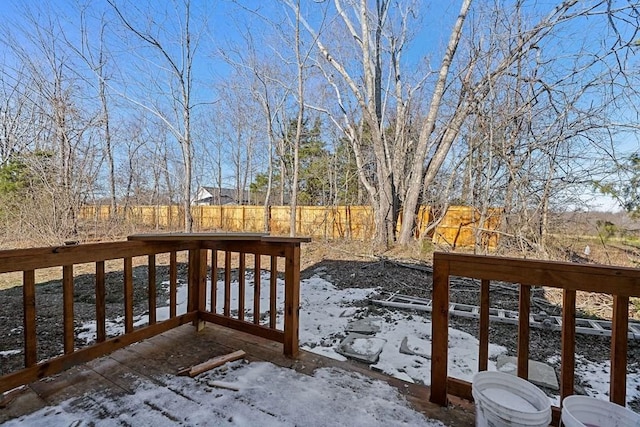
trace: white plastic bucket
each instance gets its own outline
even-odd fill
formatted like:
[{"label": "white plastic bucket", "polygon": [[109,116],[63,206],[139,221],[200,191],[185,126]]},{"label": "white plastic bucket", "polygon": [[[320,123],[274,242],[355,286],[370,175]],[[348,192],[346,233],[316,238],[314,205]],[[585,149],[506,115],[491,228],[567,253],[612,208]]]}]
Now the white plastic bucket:
[{"label": "white plastic bucket", "polygon": [[562,407],[561,422],[564,427],[640,427],[640,415],[626,408],[611,402],[586,396],[568,396],[563,400]]},{"label": "white plastic bucket", "polygon": [[527,381],[513,375],[502,372],[482,371],[473,376],[472,393],[476,406],[476,427],[548,427],[551,421],[551,404],[549,398],[537,387]]}]

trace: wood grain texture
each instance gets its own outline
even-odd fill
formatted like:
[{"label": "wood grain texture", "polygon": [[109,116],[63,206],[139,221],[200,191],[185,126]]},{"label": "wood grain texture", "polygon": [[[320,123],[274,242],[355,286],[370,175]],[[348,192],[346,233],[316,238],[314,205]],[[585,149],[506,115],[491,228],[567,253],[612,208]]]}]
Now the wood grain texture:
[{"label": "wood grain texture", "polygon": [[16,271],[25,271],[67,265],[90,263],[102,261],[169,252],[173,250],[183,250],[200,247],[198,242],[158,242],[124,241],[122,242],[111,242],[42,248],[11,250],[0,251],[0,273]]},{"label": "wood grain texture", "polygon": [[225,364],[226,363],[244,358],[246,354],[246,352],[242,350],[237,350],[237,351],[210,359],[206,361],[186,369],[178,372],[178,375],[188,375],[189,377],[193,377],[198,375],[209,370],[216,368]]},{"label": "wood grain texture", "polygon": [[529,285],[520,285],[519,298],[519,309],[518,332],[517,366],[517,375],[521,378],[528,379],[529,375],[529,343],[530,323],[531,289]]},{"label": "wood grain texture", "polygon": [[177,305],[177,254],[175,250],[170,253],[169,278],[170,282],[169,297],[170,314],[170,318],[176,317]]},{"label": "wood grain texture", "polygon": [[627,368],[628,332],[628,320],[629,298],[625,296],[614,296],[612,324],[611,351],[610,400],[615,403],[624,406],[626,405],[626,374]]},{"label": "wood grain texture", "polygon": [[202,320],[250,334],[280,343],[284,343],[284,332],[276,329],[273,329],[247,322],[237,320],[233,318],[206,312],[200,312],[198,317]]},{"label": "wood grain texture", "polygon": [[447,388],[448,362],[448,327],[449,305],[449,261],[439,259],[434,256],[433,292],[432,319],[432,350],[431,373],[432,383],[431,387],[430,402],[444,406],[448,405]]},{"label": "wood grain texture", "polygon": [[95,287],[96,303],[96,338],[97,342],[104,342],[106,339],[106,304],[105,297],[106,299],[105,288],[105,261],[98,261],[96,264]]},{"label": "wood grain texture", "polygon": [[63,278],[62,282],[63,288],[63,324],[64,346],[64,353],[69,354],[73,352],[75,344],[74,307],[74,288],[73,265],[65,265],[63,268]]},{"label": "wood grain texture", "polygon": [[299,319],[300,297],[300,246],[297,244],[291,244],[286,248],[285,269],[285,285],[284,330],[285,335],[284,348],[284,354],[290,357],[295,357],[299,351]]},{"label": "wood grain texture", "polygon": [[479,331],[479,350],[478,371],[486,371],[488,366],[489,348],[489,322],[490,318],[489,314],[490,302],[490,281],[485,279],[481,280],[480,297],[480,308]]},{"label": "wood grain texture", "polygon": [[[44,382],[36,382],[25,391],[39,402],[16,417],[70,399],[80,403],[86,395],[85,402],[93,403],[91,397],[99,393],[107,399],[126,396],[134,392],[141,379],[156,384],[163,378],[174,375],[181,367],[190,366],[205,360],[241,349],[247,353],[246,358],[250,363],[268,361],[280,367],[294,369],[304,375],[311,375],[319,368],[338,369],[389,384],[415,409],[430,418],[440,420],[447,426],[474,426],[474,412],[472,404],[452,397],[449,407],[444,408],[428,402],[429,389],[422,385],[408,383],[371,370],[367,366],[349,361],[339,361],[302,351],[296,361],[283,356],[281,344],[212,324],[208,324],[202,332],[195,333],[192,327],[184,326],[175,328],[136,344],[116,351],[106,356]],[[185,417],[181,405],[174,405],[163,409],[167,415],[179,419]],[[7,415],[16,412],[16,405],[0,411],[0,424],[8,420]],[[119,412],[117,407],[113,412],[104,412],[105,419],[117,419]],[[19,404],[20,400],[27,401],[21,396],[13,402]],[[176,394],[176,402],[184,398]],[[164,388],[163,392],[172,393],[170,389]],[[100,409],[108,409],[103,404]],[[161,382],[159,388],[166,384]]]},{"label": "wood grain texture", "polygon": [[244,252],[240,252],[239,255],[238,280],[238,319],[244,322],[245,312],[245,298],[246,276],[246,255]]},{"label": "wood grain texture", "polygon": [[209,311],[216,314],[217,308],[217,293],[218,271],[218,250],[211,250],[211,271],[210,292],[211,296],[210,301],[210,306]]},{"label": "wood grain texture", "polygon": [[269,311],[270,314],[269,319],[269,324],[270,328],[275,329],[277,321],[277,308],[276,304],[277,300],[277,276],[278,272],[277,265],[277,256],[271,256],[270,275],[270,288]]},{"label": "wood grain texture", "polygon": [[127,256],[124,260],[124,281],[123,285],[124,305],[125,329],[125,334],[133,332],[133,293],[134,289],[133,278],[133,273],[132,258]]},{"label": "wood grain texture", "polygon": [[561,399],[574,394],[575,372],[575,339],[576,317],[575,309],[576,305],[576,291],[570,290],[563,290],[561,346],[561,362],[560,383]]},{"label": "wood grain texture", "polygon": [[503,257],[457,254],[438,252],[434,254],[434,259],[446,260],[450,262],[451,275],[456,275],[478,279],[497,280],[528,285],[537,285],[574,290],[614,294],[622,296],[640,296],[640,269],[617,267],[601,265],[589,265],[565,262],[532,260]]},{"label": "wood grain texture", "polygon": [[224,303],[223,310],[224,316],[229,317],[231,309],[230,307],[231,295],[231,252],[225,250],[225,258],[224,281]]},{"label": "wood grain texture", "polygon": [[260,309],[261,287],[261,255],[254,255],[254,292],[253,299],[254,297],[253,316],[253,323],[257,325],[260,324],[261,308]]},{"label": "wood grain texture", "polygon": [[53,375],[78,364],[84,363],[128,345],[169,330],[182,324],[190,322],[197,318],[197,312],[192,312],[176,317],[172,319],[149,326],[138,329],[132,333],[109,339],[104,342],[80,349],[72,353],[57,357],[40,363],[34,366],[0,377],[0,393],[14,388],[20,385],[29,383],[48,376]]},{"label": "wood grain texture", "polygon": [[30,270],[23,272],[23,318],[24,340],[24,359],[25,367],[29,367],[34,366],[37,362],[37,349],[36,316],[35,281],[35,274],[34,270]]},{"label": "wood grain texture", "polygon": [[149,318],[149,324],[155,324],[157,320],[156,314],[156,300],[157,296],[156,277],[156,259],[155,255],[148,255],[148,296]]}]

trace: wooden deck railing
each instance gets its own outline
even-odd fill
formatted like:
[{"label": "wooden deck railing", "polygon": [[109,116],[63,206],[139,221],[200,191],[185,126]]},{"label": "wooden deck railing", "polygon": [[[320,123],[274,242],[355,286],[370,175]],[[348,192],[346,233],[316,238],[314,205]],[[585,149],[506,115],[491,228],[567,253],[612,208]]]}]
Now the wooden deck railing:
[{"label": "wooden deck railing", "polygon": [[[175,234],[140,235],[130,236],[128,241],[42,248],[0,251],[0,273],[23,272],[23,337],[24,367],[0,377],[0,393],[96,358],[128,345],[190,322],[200,328],[207,321],[219,324],[283,343],[283,352],[290,357],[298,353],[298,323],[300,256],[300,243],[310,240],[306,238],[283,238],[252,234]],[[37,314],[36,303],[36,270],[60,266],[62,271],[63,313],[63,354],[38,362]],[[76,334],[74,322],[74,265],[95,263],[95,301],[96,343],[76,349]],[[123,278],[124,333],[113,336],[106,335],[105,261],[122,260]],[[146,257],[148,269],[148,322],[146,326],[134,327],[134,296],[133,257]],[[169,254],[169,317],[159,322],[156,315],[156,257],[160,254]],[[178,265],[177,254],[188,251],[187,308],[185,313],[177,314]],[[245,319],[246,257],[252,257],[254,270],[253,309],[251,322]],[[260,307],[260,282],[263,256],[268,259],[269,281],[269,307]],[[224,304],[220,313],[216,308],[217,278],[220,270],[224,271]],[[239,289],[237,309],[232,311],[232,257],[237,268]],[[278,268],[284,263],[284,305],[277,306]],[[283,329],[278,329],[277,310],[283,310]],[[207,289],[207,272],[210,268],[211,288]],[[224,267],[219,267],[220,253],[224,259]],[[212,304],[206,305],[208,291]],[[268,320],[261,320],[268,310]],[[18,307],[12,310],[18,314]],[[8,311],[11,307],[1,307]]]},{"label": "wooden deck railing", "polygon": [[[449,277],[454,276],[480,279],[479,362],[478,370],[486,370],[488,359],[490,289],[492,280],[519,284],[519,311],[517,353],[517,375],[528,380],[530,298],[531,286],[545,286],[563,289],[560,391],[562,399],[574,393],[576,309],[576,290],[613,295],[613,309],[611,339],[610,401],[625,406],[627,355],[629,298],[640,296],[640,270],[636,269],[495,257],[442,253],[434,253],[432,331],[431,402],[447,405],[447,394],[471,399],[471,383],[448,377],[448,354]],[[560,409],[554,406],[554,426],[559,424]]]}]

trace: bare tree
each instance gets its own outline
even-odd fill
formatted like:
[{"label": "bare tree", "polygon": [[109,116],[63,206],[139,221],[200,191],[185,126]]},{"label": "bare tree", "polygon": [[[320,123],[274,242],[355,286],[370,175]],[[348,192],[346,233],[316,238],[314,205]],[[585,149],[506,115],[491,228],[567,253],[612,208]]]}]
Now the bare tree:
[{"label": "bare tree", "polygon": [[[80,23],[80,40],[77,44],[67,33],[63,35],[68,46],[80,60],[86,63],[87,67],[91,70],[93,75],[87,75],[82,68],[75,70],[79,78],[87,80],[93,76],[96,80],[95,84],[86,82],[95,87],[101,108],[101,115],[96,124],[102,128],[102,139],[104,143],[104,155],[106,159],[110,209],[111,215],[117,215],[117,202],[115,168],[114,150],[112,134],[111,101],[108,92],[108,82],[110,78],[107,68],[111,58],[107,50],[106,29],[108,23],[104,12],[100,17],[98,22],[94,23],[87,13],[87,7],[79,9]],[[97,24],[98,35],[94,36],[91,32],[92,24]]]},{"label": "bare tree", "polygon": [[[19,152],[7,153],[25,165],[32,179],[26,185],[33,186],[23,206],[17,206],[27,213],[31,211],[34,229],[39,225],[50,232],[50,239],[63,239],[75,237],[78,230],[78,210],[96,183],[99,160],[95,150],[95,127],[97,114],[92,103],[86,101],[84,81],[73,71],[77,64],[72,53],[62,41],[66,37],[62,27],[53,14],[24,8],[23,13],[24,23],[3,29],[3,41],[6,46],[5,52],[11,56],[15,69],[4,68],[5,78],[23,82],[15,88],[21,94],[19,98],[29,103],[32,119],[21,124],[26,133],[20,138],[27,144]],[[14,150],[19,146],[15,145],[10,150]]]},{"label": "bare tree", "polygon": [[[402,5],[382,0],[374,2],[334,0],[331,8],[328,1],[310,6],[301,22],[315,41],[322,60],[317,65],[323,72],[339,108],[338,113],[328,106],[315,106],[328,114],[350,142],[357,162],[360,180],[368,192],[375,214],[377,244],[384,247],[396,241],[404,245],[412,238],[418,209],[424,189],[433,186],[453,145],[460,140],[460,131],[485,101],[492,89],[502,84],[500,78],[513,74],[522,60],[533,61],[543,51],[548,79],[541,80],[539,76],[528,75],[524,77],[539,84],[572,84],[576,88],[582,87],[576,75],[611,70],[610,77],[625,80],[617,71],[613,59],[625,58],[632,39],[621,28],[637,20],[637,11],[629,4],[614,5],[609,1],[584,2],[566,1],[545,12],[543,7],[524,7],[523,1],[510,5],[487,1],[478,3],[477,16],[485,17],[483,22],[478,20],[466,35],[469,41],[460,54],[461,41],[465,39],[465,21],[472,4],[471,0],[463,0],[434,78],[424,68],[412,83],[406,79],[407,71],[401,59],[410,38],[410,19],[418,10],[417,5],[406,3]],[[614,36],[602,34],[612,40],[613,49],[598,49],[593,54],[582,47],[562,57],[554,53],[552,39],[587,18],[602,21]],[[417,115],[410,111],[420,111],[415,93],[429,86],[431,95],[424,114]],[[336,15],[321,21],[334,25],[311,24],[309,17],[332,12]],[[491,25],[500,27],[502,23],[485,16],[499,17],[512,25],[492,34]],[[394,224],[402,208],[402,227],[396,237]],[[415,123],[420,123],[417,137],[410,134]],[[293,0],[282,0],[292,10],[297,10]],[[567,98],[565,112],[577,105]],[[547,72],[550,62],[556,64],[556,72]],[[373,163],[368,163],[367,155],[372,152]],[[499,40],[504,48],[494,50]],[[557,70],[567,71],[562,77]]]},{"label": "bare tree", "polygon": [[170,97],[171,111],[169,115],[165,110],[165,106],[161,104],[149,103],[148,99],[139,99],[133,100],[136,104],[146,109],[159,117],[180,144],[184,169],[184,178],[182,182],[182,197],[185,214],[184,232],[190,232],[192,228],[191,200],[192,182],[193,145],[191,125],[192,115],[195,106],[193,95],[193,86],[194,82],[193,71],[194,61],[199,42],[199,34],[192,31],[191,25],[192,13],[190,0],[185,0],[175,4],[176,10],[180,10],[182,15],[177,17],[179,24],[179,33],[173,36],[178,40],[179,49],[176,53],[171,46],[176,40],[161,40],[157,33],[159,29],[152,19],[150,24],[146,26],[137,23],[127,15],[131,8],[126,11],[113,0],[107,0],[127,29],[150,49],[156,53],[159,61],[152,64],[159,70],[168,70],[168,85],[171,89],[165,95]]}]

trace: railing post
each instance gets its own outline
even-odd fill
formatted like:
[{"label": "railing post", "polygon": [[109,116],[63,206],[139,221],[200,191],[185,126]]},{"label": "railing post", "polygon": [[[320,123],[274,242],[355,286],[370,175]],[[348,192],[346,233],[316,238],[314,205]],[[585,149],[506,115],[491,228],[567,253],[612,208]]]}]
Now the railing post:
[{"label": "railing post", "polygon": [[517,352],[517,376],[524,379],[529,379],[529,352],[530,330],[530,314],[531,288],[530,286],[521,284],[519,292],[519,308]]},{"label": "railing post", "polygon": [[65,354],[69,354],[73,353],[75,345],[74,318],[74,288],[73,265],[65,265],[63,268],[63,308],[64,352]]},{"label": "railing post", "polygon": [[478,371],[485,371],[488,369],[489,345],[490,301],[490,281],[485,279],[481,279],[480,306],[479,338],[479,358]]},{"label": "railing post", "polygon": [[23,271],[23,320],[24,342],[24,353],[25,367],[30,367],[36,365],[37,361],[37,346],[36,323],[36,309],[35,286],[35,274],[34,270]]},{"label": "railing post", "polygon": [[299,352],[299,313],[300,291],[300,243],[289,243],[285,250],[285,291],[284,324],[284,354],[289,357],[296,357]]},{"label": "railing post", "polygon": [[447,392],[448,370],[448,327],[449,305],[449,262],[445,260],[440,260],[437,252],[434,257],[433,279],[432,312],[432,352],[431,375],[431,385],[430,402],[444,406],[448,406]]},{"label": "railing post", "polygon": [[[203,249],[191,249],[189,252],[188,287],[189,285],[188,312],[195,311],[205,311],[206,295],[206,278],[207,256],[207,251]],[[198,332],[204,328],[204,322],[198,318],[192,322]]]},{"label": "railing post", "polygon": [[562,314],[561,351],[561,381],[560,388],[562,400],[574,393],[575,371],[575,335],[576,319],[575,315],[576,299],[576,290],[571,290],[563,289]]},{"label": "railing post", "polygon": [[123,294],[124,292],[125,328],[125,333],[133,332],[134,328],[133,323],[133,303],[134,297],[133,274],[133,270],[132,257],[126,257],[124,260],[124,283],[123,285],[124,289]]},{"label": "railing post", "polygon": [[627,362],[628,340],[628,322],[629,296],[614,295],[613,313],[612,320],[611,353],[610,392],[610,401],[622,406],[626,406],[626,378]]}]

